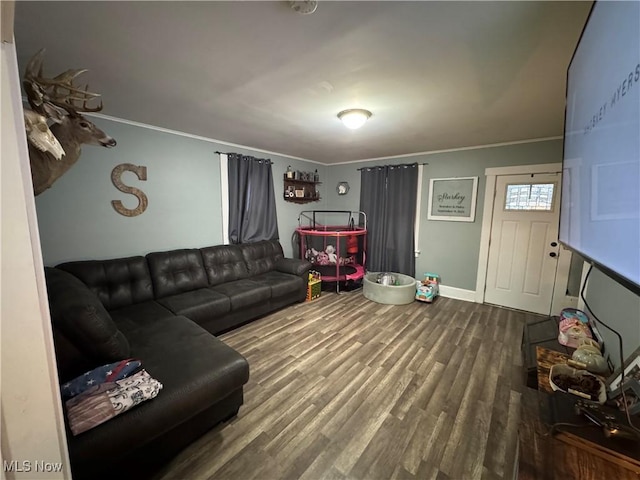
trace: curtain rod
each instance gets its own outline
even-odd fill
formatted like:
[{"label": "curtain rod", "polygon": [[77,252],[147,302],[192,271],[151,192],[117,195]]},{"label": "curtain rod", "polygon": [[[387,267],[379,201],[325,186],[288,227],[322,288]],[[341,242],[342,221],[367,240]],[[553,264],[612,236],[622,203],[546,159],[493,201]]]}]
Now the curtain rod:
[{"label": "curtain rod", "polygon": [[[235,152],[224,152],[216,151],[213,153],[220,154],[218,155],[223,154],[227,155],[231,154],[235,154]],[[272,160],[268,159],[259,159],[255,157],[252,157],[257,159],[255,160],[264,160],[269,162],[269,164],[273,165],[274,163]]]},{"label": "curtain rod", "polygon": [[[362,167],[355,170],[359,171],[374,168],[381,168],[387,166],[391,167],[400,166],[410,166],[415,164],[396,164],[394,165],[381,165],[366,167]],[[430,165],[427,163],[419,163],[415,165]]]}]

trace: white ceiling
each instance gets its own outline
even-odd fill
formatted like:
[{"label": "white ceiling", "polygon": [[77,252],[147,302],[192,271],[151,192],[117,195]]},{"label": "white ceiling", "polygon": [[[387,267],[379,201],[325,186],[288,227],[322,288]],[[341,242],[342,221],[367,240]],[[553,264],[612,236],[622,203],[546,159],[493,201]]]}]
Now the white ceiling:
[{"label": "white ceiling", "polygon": [[[16,2],[15,33],[20,69],[39,48],[46,47],[44,75],[53,76],[69,68],[89,68],[79,79],[104,96],[103,114],[325,163],[332,163],[562,135],[566,70],[592,2],[320,2],[315,14],[301,15],[289,8],[288,2],[52,2]],[[370,109],[374,116],[358,131],[347,130],[335,116],[340,110],[357,107]]]}]

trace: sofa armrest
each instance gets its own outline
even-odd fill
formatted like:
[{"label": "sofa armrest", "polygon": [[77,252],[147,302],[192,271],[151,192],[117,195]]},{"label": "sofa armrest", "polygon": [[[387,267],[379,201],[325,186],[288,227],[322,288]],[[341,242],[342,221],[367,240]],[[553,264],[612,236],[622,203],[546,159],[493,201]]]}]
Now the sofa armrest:
[{"label": "sofa armrest", "polygon": [[307,276],[308,272],[311,268],[311,263],[305,260],[294,259],[290,258],[281,258],[276,262],[275,266],[278,271],[295,275],[302,276]]},{"label": "sofa armrest", "polygon": [[115,324],[112,318],[94,293],[80,280],[68,272],[55,268],[45,267],[45,275],[47,286],[47,292],[56,352],[58,370],[61,381],[66,381],[97,366],[128,358],[130,354],[130,345],[128,340]]}]

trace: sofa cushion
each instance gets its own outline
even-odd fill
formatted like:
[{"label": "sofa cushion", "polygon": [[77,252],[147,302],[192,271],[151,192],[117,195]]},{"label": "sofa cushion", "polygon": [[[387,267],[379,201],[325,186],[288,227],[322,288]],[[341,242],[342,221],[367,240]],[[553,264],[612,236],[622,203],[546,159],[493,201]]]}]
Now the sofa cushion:
[{"label": "sofa cushion", "polygon": [[259,242],[239,245],[242,251],[249,273],[250,277],[264,273],[275,269],[276,264],[280,259],[284,257],[282,248],[280,244],[277,240],[266,240]]},{"label": "sofa cushion", "polygon": [[275,266],[278,271],[285,273],[302,276],[306,275],[312,266],[310,262],[304,260],[288,258],[282,258],[277,261]]},{"label": "sofa cushion", "polygon": [[178,316],[170,318],[144,319],[131,331],[123,325],[123,331],[131,341],[131,355],[142,360],[142,365],[151,376],[163,384],[163,388],[155,399],[146,402],[73,439],[71,449],[75,457],[86,459],[92,458],[99,459],[117,458],[139,447],[168,432],[216,403],[244,385],[249,378],[249,365],[244,357],[187,318]]},{"label": "sofa cushion", "polygon": [[231,309],[231,305],[229,297],[225,295],[206,288],[183,293],[159,299],[158,302],[177,315],[182,315],[198,323],[208,320],[213,317],[224,315]]},{"label": "sofa cushion", "polygon": [[64,263],[57,266],[57,267],[70,273],[82,280],[98,297],[107,310],[110,310],[153,299],[153,291],[151,278],[146,259],[140,256],[126,258],[97,261],[81,261]]},{"label": "sofa cushion", "polygon": [[[84,284],[80,280],[69,273],[55,268],[45,267],[45,273],[53,329],[59,330],[67,345],[89,358],[94,366],[130,357],[130,350],[128,340],[118,328],[95,294]],[[67,368],[73,369],[73,365],[58,365],[62,372],[62,377],[67,377],[66,372]],[[58,357],[65,358],[65,354]],[[66,360],[72,362],[71,357]]]},{"label": "sofa cushion", "polygon": [[201,248],[201,252],[204,266],[207,274],[209,285],[216,285],[230,281],[243,279],[248,277],[249,273],[241,249],[238,245],[220,245],[211,247]]},{"label": "sofa cushion", "polygon": [[305,289],[305,284],[302,277],[276,271],[270,271],[257,276],[252,277],[251,280],[261,284],[269,286],[271,290],[271,296],[274,298],[290,295],[294,295]]},{"label": "sofa cushion", "polygon": [[252,305],[267,301],[271,298],[271,288],[267,285],[262,284],[246,279],[226,283],[212,287],[211,290],[226,295],[230,299],[232,311],[237,311]]},{"label": "sofa cushion", "polygon": [[164,252],[154,252],[147,255],[146,257],[148,261],[156,298],[160,298],[185,292],[208,286],[207,276],[203,266],[201,252],[197,249],[182,249]]},{"label": "sofa cushion", "polygon": [[152,322],[158,319],[167,318],[173,318],[175,314],[154,300],[131,305],[114,310],[110,312],[112,319],[119,329],[131,332],[135,330],[136,326],[148,321]]}]

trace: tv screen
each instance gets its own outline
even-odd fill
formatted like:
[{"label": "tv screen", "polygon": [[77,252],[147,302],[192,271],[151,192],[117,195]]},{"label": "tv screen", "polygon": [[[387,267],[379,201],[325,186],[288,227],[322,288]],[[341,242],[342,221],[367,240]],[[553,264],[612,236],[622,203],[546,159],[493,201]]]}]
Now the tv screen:
[{"label": "tv screen", "polygon": [[620,2],[599,1],[594,4],[568,69],[567,81],[560,232],[560,242],[636,293],[640,294],[640,1]]}]

